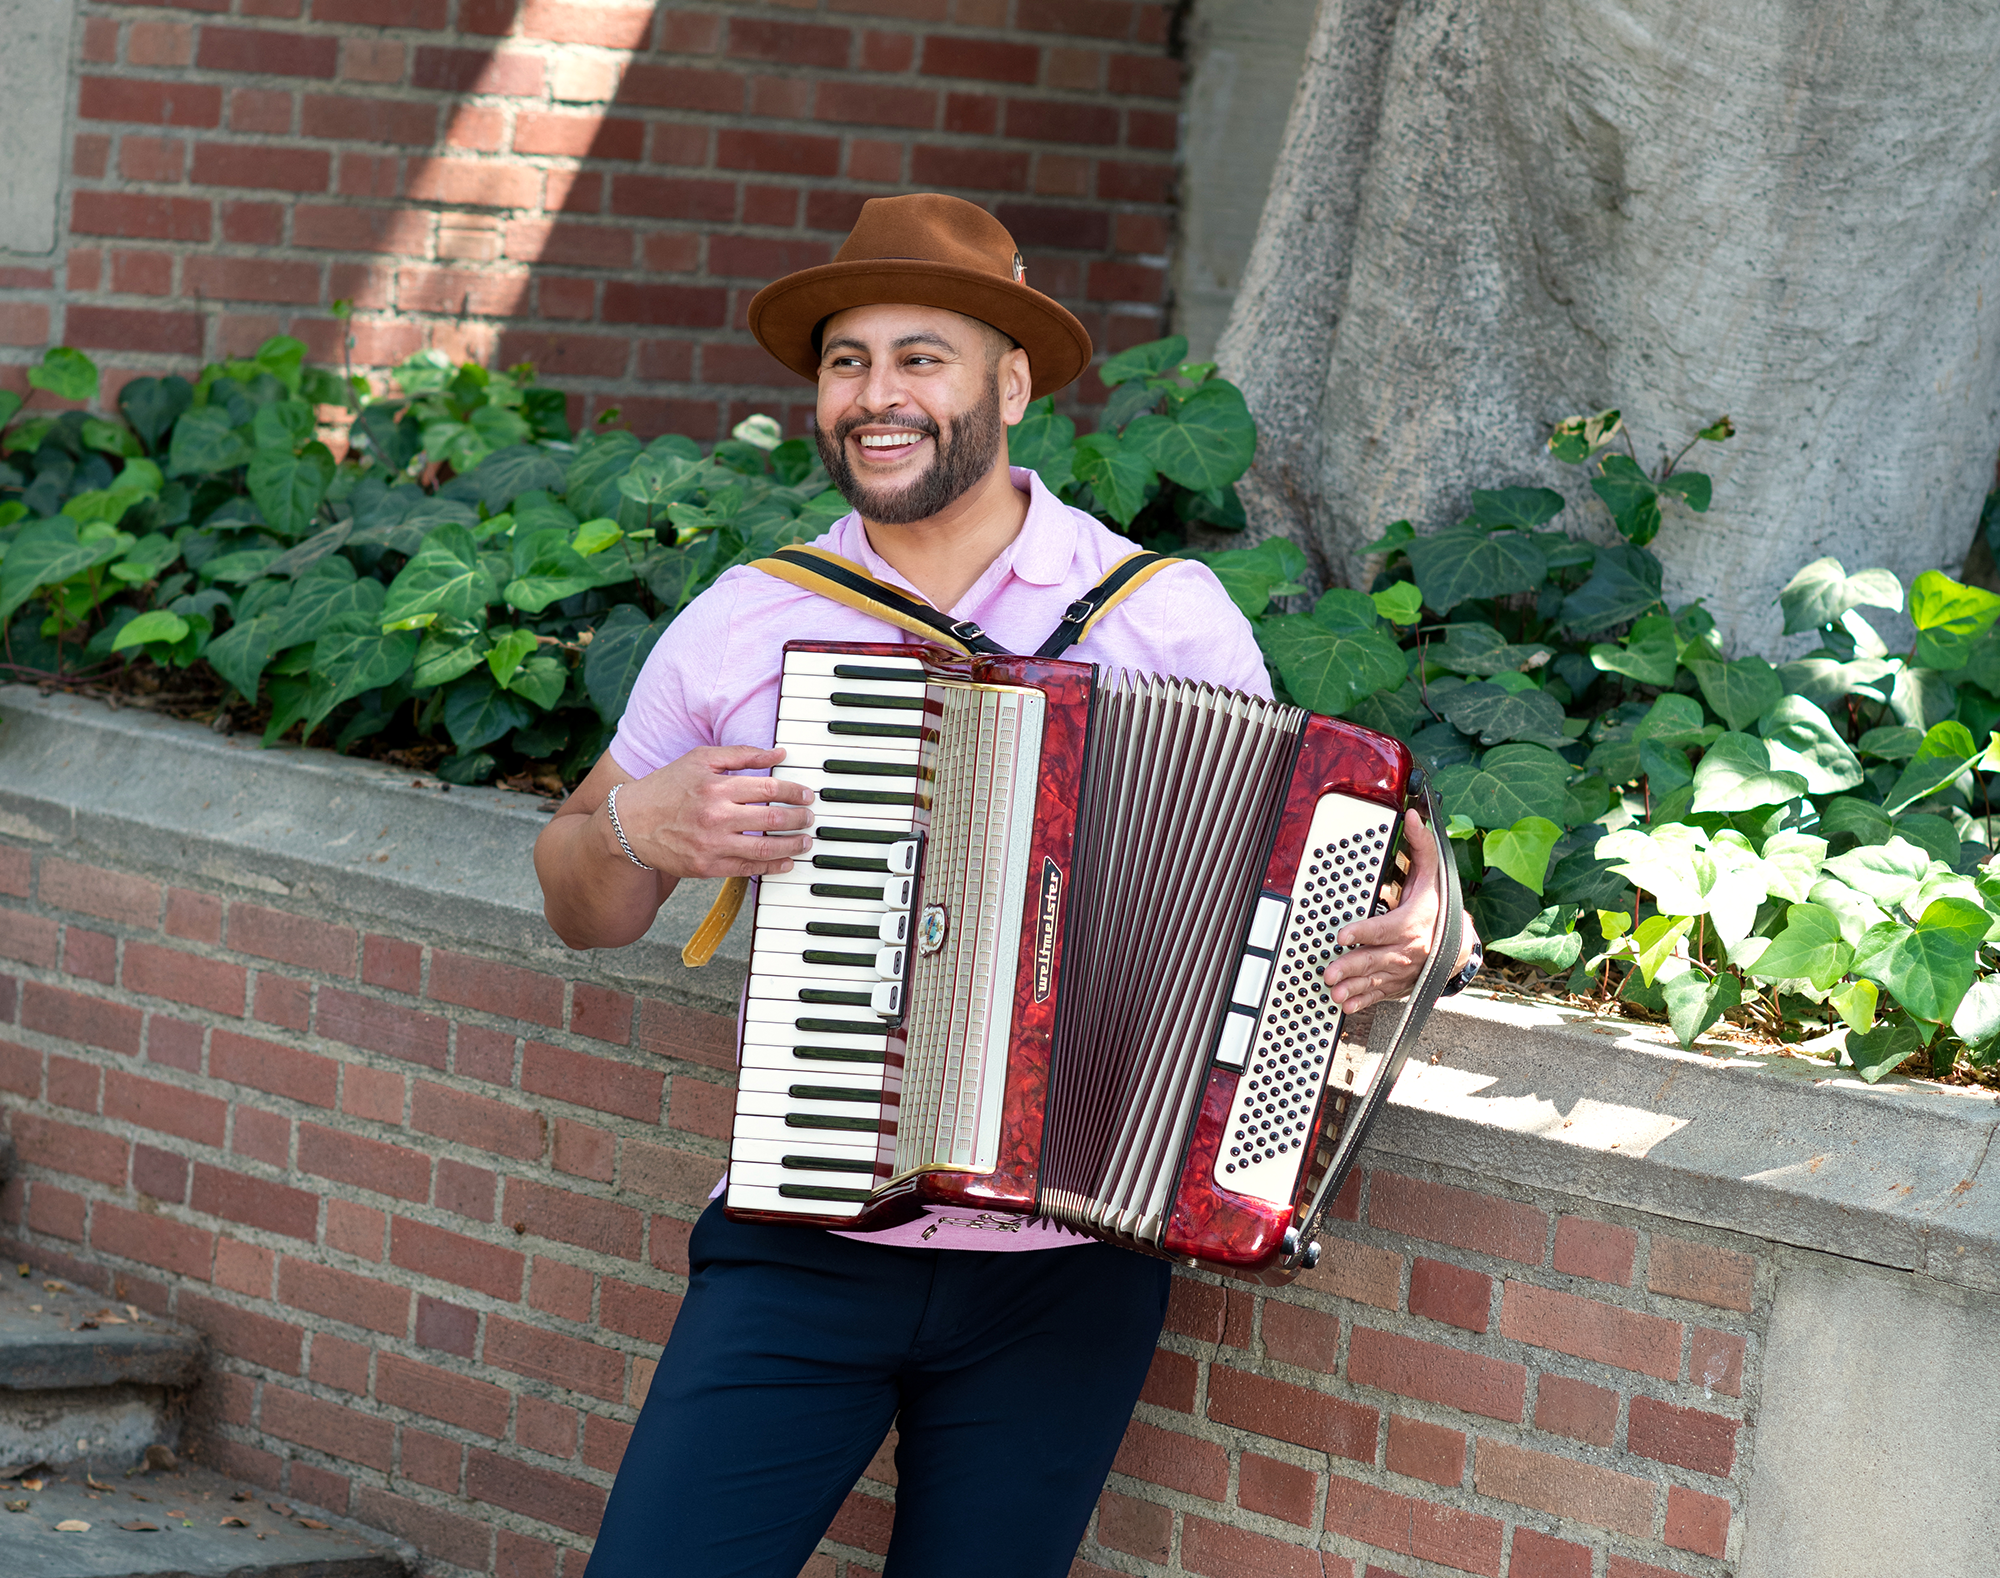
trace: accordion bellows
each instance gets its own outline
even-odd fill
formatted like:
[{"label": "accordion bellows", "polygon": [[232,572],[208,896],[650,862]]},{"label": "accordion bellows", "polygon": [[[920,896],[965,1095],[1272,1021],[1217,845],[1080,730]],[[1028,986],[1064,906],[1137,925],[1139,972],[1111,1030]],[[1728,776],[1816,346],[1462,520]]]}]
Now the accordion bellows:
[{"label": "accordion bellows", "polygon": [[775,741],[789,753],[777,772],[817,791],[815,849],[788,874],[763,879],[758,893],[727,1208],[739,1218],[867,1229],[909,1219],[935,1204],[1041,1216],[1127,1246],[1251,1274],[1296,1268],[1343,1131],[1391,1069],[1339,1036],[1341,1017],[1320,979],[1338,926],[1370,913],[1391,864],[1413,764],[1398,741],[1257,697],[1056,659],[958,656],[930,647],[788,644]]}]

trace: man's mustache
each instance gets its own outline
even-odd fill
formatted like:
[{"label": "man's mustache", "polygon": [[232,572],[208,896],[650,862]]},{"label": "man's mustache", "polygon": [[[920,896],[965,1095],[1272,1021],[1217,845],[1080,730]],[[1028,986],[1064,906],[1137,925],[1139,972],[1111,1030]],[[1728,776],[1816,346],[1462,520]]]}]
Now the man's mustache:
[{"label": "man's mustache", "polygon": [[864,426],[886,426],[912,429],[937,439],[942,430],[935,421],[926,417],[872,416],[863,414],[845,419],[835,426],[834,439],[842,444],[857,429]]}]

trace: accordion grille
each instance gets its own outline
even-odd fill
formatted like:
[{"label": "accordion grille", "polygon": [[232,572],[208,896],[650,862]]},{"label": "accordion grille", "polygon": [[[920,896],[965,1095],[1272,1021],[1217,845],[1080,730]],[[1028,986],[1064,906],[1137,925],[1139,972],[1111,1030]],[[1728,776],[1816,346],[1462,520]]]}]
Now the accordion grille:
[{"label": "accordion grille", "polygon": [[989,1172],[996,1164],[1026,880],[1026,861],[1039,767],[1044,697],[1036,690],[936,685],[929,696],[942,709],[927,752],[931,808],[900,1100],[894,1170],[898,1176],[927,1167]]}]

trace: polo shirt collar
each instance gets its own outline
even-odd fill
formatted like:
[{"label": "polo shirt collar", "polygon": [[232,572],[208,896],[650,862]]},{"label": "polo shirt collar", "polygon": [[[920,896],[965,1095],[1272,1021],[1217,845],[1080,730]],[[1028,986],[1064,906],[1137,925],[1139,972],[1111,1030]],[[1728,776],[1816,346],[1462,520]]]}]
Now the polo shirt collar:
[{"label": "polo shirt collar", "polygon": [[[1029,507],[1021,531],[968,592],[960,607],[981,603],[1009,577],[1044,588],[1062,583],[1070,573],[1076,555],[1078,530],[1075,514],[1048,489],[1038,473],[1029,468],[1009,467],[1013,485],[1029,493]],[[862,566],[871,576],[905,590],[922,601],[922,594],[875,551],[857,512],[849,512],[830,532],[832,550]]]}]

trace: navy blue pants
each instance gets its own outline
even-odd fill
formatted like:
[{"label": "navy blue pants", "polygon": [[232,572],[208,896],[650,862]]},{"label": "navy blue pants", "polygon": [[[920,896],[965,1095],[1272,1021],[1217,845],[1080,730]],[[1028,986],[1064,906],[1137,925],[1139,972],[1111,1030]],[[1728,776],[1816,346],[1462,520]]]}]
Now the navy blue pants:
[{"label": "navy blue pants", "polygon": [[805,1228],[734,1224],[712,1203],[690,1238],[691,1283],[609,1498],[587,1578],[795,1578],[892,1424],[899,1430],[897,1507],[885,1578],[1062,1578],[1067,1572],[1146,1375],[1168,1301],[1169,1265],[1104,1244],[1002,1253],[876,1246]]}]

